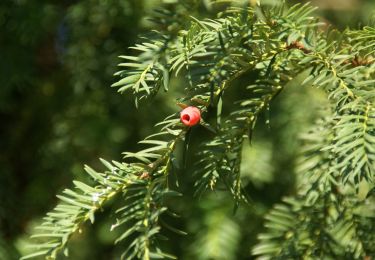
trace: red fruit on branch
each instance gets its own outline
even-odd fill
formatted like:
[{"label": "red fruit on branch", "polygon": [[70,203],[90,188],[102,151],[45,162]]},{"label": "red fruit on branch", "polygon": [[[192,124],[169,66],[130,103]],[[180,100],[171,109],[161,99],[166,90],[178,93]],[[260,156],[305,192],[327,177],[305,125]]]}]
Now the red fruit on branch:
[{"label": "red fruit on branch", "polygon": [[187,126],[193,126],[199,123],[201,116],[200,110],[196,107],[192,106],[188,106],[190,107],[187,107],[180,112],[180,119],[183,124]]}]

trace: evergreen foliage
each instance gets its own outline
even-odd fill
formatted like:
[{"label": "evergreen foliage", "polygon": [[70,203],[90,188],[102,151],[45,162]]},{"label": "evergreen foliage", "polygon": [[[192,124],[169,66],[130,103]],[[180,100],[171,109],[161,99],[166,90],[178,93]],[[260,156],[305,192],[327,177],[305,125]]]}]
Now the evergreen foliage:
[{"label": "evergreen foliage", "polygon": [[[263,259],[361,259],[375,256],[375,209],[374,205],[375,155],[375,109],[374,104],[375,64],[374,60],[375,30],[373,23],[359,30],[346,29],[342,32],[326,27],[312,16],[315,8],[307,4],[288,7],[283,3],[271,6],[234,1],[217,1],[210,4],[220,7],[216,19],[199,19],[186,14],[187,5],[175,10],[176,15],[171,16],[168,10],[158,12],[156,16],[161,23],[160,27],[133,48],[137,51],[133,56],[122,56],[124,69],[116,73],[120,78],[113,86],[120,92],[133,92],[136,104],[156,95],[161,88],[168,92],[171,76],[185,77],[183,95],[177,102],[197,106],[202,112],[202,124],[211,134],[200,146],[193,176],[194,190],[202,196],[210,190],[225,189],[233,196],[236,209],[242,202],[253,204],[252,200],[243,190],[241,171],[242,150],[246,140],[252,141],[255,125],[264,114],[268,124],[268,114],[274,100],[290,82],[301,76],[305,77],[301,85],[324,89],[330,104],[324,111],[324,116],[302,138],[304,143],[298,166],[296,193],[275,206],[265,217],[265,230],[259,237],[259,242],[252,250],[253,255]],[[180,233],[185,233],[161,220],[166,213],[175,214],[168,209],[168,197],[180,195],[177,186],[170,184],[176,168],[185,167],[184,156],[179,156],[178,149],[184,143],[185,157],[192,152],[188,146],[191,129],[181,123],[177,112],[157,124],[159,131],[139,143],[147,147],[135,152],[124,152],[125,163],[101,161],[107,169],[100,173],[86,165],[86,171],[92,178],[94,183],[90,185],[75,181],[73,189],[67,189],[59,196],[60,202],[46,217],[33,236],[36,240],[34,253],[22,258],[26,259],[41,255],[55,258],[61,250],[67,255],[69,239],[86,222],[94,222],[96,212],[102,209],[113,196],[122,196],[122,207],[117,209],[112,229],[121,229],[122,233],[115,242],[124,247],[122,259],[175,258],[160,247],[161,229],[165,228]],[[249,74],[255,74],[256,78],[243,87],[243,96],[233,104],[229,113],[223,113],[226,95],[236,80]],[[231,236],[234,241],[239,236],[236,225],[229,221],[214,232],[220,236]],[[221,237],[216,241],[201,236],[202,243],[222,245]],[[215,111],[215,122],[206,121],[211,111]],[[233,232],[225,232],[228,225]],[[208,252],[206,257],[216,257]]]}]

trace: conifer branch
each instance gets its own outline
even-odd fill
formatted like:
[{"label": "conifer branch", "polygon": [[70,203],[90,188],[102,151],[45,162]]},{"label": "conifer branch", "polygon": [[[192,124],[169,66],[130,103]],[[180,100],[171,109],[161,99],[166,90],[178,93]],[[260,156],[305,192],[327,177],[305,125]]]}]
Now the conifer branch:
[{"label": "conifer branch", "polygon": [[[189,27],[185,21],[176,21],[176,28],[158,33],[134,47],[139,53],[135,56],[122,56],[127,61],[119,65],[127,68],[117,73],[123,78],[112,86],[120,87],[119,92],[132,91],[137,101],[156,94],[162,86],[168,91],[170,74],[179,75],[188,79],[183,97],[179,101],[195,105],[204,114],[210,108],[216,108],[218,124],[213,138],[204,142],[195,176],[195,185],[198,192],[214,187],[221,180],[237,203],[245,197],[241,191],[240,167],[242,147],[245,139],[252,139],[252,133],[260,113],[269,109],[271,103],[288,82],[307,70],[310,75],[303,81],[325,90],[331,103],[330,117],[317,125],[316,129],[305,136],[306,144],[298,172],[300,179],[298,194],[293,198],[285,199],[283,204],[276,205],[266,218],[266,233],[259,236],[261,242],[253,249],[253,253],[266,259],[311,258],[355,259],[373,254],[372,235],[363,235],[363,231],[374,223],[375,209],[363,207],[373,199],[370,191],[359,200],[360,183],[373,185],[375,161],[374,80],[375,66],[371,61],[373,53],[374,29],[370,27],[340,34],[340,41],[334,41],[319,31],[320,22],[309,15],[315,10],[309,4],[303,5],[297,4],[288,9],[283,3],[269,8],[262,5],[241,8],[231,7],[213,19],[198,19],[189,15]],[[68,189],[58,196],[60,203],[49,213],[33,238],[46,241],[33,246],[35,251],[22,259],[40,256],[55,258],[61,250],[68,255],[67,244],[73,234],[83,229],[84,223],[95,220],[95,212],[103,207],[116,195],[124,196],[123,207],[116,210],[117,220],[111,228],[124,227],[124,232],[117,238],[116,243],[126,243],[126,248],[121,257],[127,259],[174,258],[157,247],[156,236],[161,230],[161,217],[167,209],[164,200],[167,196],[176,196],[179,192],[172,191],[168,185],[168,177],[173,170],[174,153],[178,143],[186,139],[188,128],[182,125],[177,112],[158,124],[160,131],[139,142],[147,147],[136,152],[124,152],[126,163],[102,161],[107,170],[100,174],[88,166],[84,169],[95,180],[92,186],[74,180],[74,189]],[[259,76],[247,89],[249,96],[237,103],[236,107],[225,120],[221,112],[226,92],[236,79],[250,72]],[[364,57],[368,62],[360,62],[359,57]]]}]

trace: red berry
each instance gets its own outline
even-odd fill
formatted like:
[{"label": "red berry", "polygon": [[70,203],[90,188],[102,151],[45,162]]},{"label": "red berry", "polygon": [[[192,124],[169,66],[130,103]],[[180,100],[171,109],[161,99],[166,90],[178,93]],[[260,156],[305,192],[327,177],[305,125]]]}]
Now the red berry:
[{"label": "red berry", "polygon": [[200,110],[196,107],[190,106],[188,107],[187,107],[180,112],[180,119],[183,124],[187,126],[193,126],[199,123],[201,116]]}]

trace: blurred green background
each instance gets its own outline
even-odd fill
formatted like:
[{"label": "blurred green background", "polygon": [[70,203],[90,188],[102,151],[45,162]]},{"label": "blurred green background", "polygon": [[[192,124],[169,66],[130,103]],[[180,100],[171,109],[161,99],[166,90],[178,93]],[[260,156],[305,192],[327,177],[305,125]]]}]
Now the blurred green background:
[{"label": "blurred green background", "polygon": [[[176,93],[182,92],[181,81],[175,80],[171,92],[144,103],[136,109],[131,95],[120,95],[110,86],[116,79],[112,76],[117,69],[118,56],[129,52],[128,47],[140,41],[138,35],[145,33],[154,26],[148,19],[154,8],[162,5],[163,0],[86,0],[82,1],[64,0],[1,0],[0,5],[0,260],[17,259],[21,253],[27,251],[26,242],[31,231],[45,213],[55,205],[57,193],[71,184],[72,179],[88,180],[82,168],[85,163],[100,169],[99,156],[108,160],[121,160],[121,151],[135,151],[137,142],[153,131],[154,124],[178,108],[175,104]],[[233,216],[231,197],[221,192],[211,193],[199,198],[193,198],[193,189],[189,170],[180,172],[180,189],[185,195],[172,206],[182,217],[177,220],[168,220],[188,232],[186,237],[167,232],[173,242],[166,242],[166,247],[181,259],[249,259],[250,248],[256,241],[256,234],[261,230],[263,214],[284,195],[294,193],[294,161],[298,152],[298,133],[307,129],[318,116],[325,105],[325,96],[316,90],[299,88],[297,78],[273,105],[270,114],[270,127],[261,120],[256,132],[254,145],[244,147],[242,172],[246,187],[253,202],[251,206],[244,206]],[[100,214],[94,226],[87,226],[82,234],[77,234],[72,241],[70,259],[118,259],[118,250],[113,245],[114,234],[108,231],[113,220],[109,206],[108,213]],[[363,26],[375,6],[374,0],[317,0],[312,2],[321,8],[316,12],[328,23],[339,28]],[[212,16],[207,0],[201,2],[194,14],[199,17],[208,17]],[[207,136],[206,129],[197,128],[193,134],[193,142],[200,143],[194,136]],[[234,87],[228,94],[228,100],[234,100],[242,95]],[[244,78],[235,84],[246,84]]]}]

